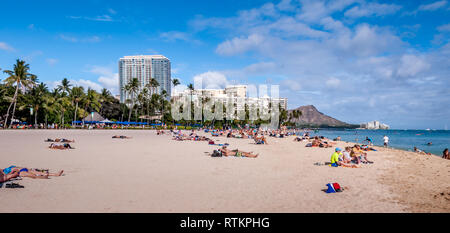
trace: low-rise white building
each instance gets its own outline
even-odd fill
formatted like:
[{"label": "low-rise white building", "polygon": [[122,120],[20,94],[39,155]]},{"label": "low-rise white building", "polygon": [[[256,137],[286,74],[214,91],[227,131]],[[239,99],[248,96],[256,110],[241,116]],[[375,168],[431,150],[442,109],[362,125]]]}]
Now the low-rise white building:
[{"label": "low-rise white building", "polygon": [[370,122],[361,124],[360,127],[360,128],[367,129],[389,129],[390,127],[389,125],[381,123],[378,121],[372,121]]},{"label": "low-rise white building", "polygon": [[[262,104],[267,105],[271,102],[280,104],[282,109],[287,110],[287,98],[270,98],[269,96],[261,97],[249,97],[247,94],[247,85],[234,85],[232,86],[228,86],[224,89],[196,89],[192,91],[187,89],[182,92],[174,93],[172,95],[172,100],[177,101],[181,100],[186,97],[190,97],[192,94],[192,98],[194,101],[200,99],[204,100],[213,99],[231,100],[236,102],[236,103],[240,100],[244,100],[246,105],[258,104]],[[239,108],[246,107],[244,106],[237,106],[237,110],[242,110]]]}]

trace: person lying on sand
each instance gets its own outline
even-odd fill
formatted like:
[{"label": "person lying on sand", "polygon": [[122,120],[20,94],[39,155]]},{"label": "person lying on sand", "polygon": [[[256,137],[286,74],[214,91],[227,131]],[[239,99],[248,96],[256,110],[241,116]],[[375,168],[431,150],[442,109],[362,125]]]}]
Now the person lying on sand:
[{"label": "person lying on sand", "polygon": [[17,172],[12,172],[12,171],[6,174],[4,173],[2,169],[0,169],[0,183],[2,183],[10,180],[19,176],[19,173]]},{"label": "person lying on sand", "polygon": [[72,149],[76,149],[72,147],[69,143],[59,144],[52,143],[49,147],[51,149],[57,149],[61,150]]},{"label": "person lying on sand", "polygon": [[115,135],[111,138],[124,139],[130,139],[133,137],[122,136],[124,135],[117,136],[119,135]]},{"label": "person lying on sand", "polygon": [[254,154],[251,152],[246,152],[238,150],[239,149],[231,150],[227,149],[226,145],[225,147],[224,145],[223,147],[218,150],[222,153],[222,155],[226,156],[230,156],[245,157],[255,158],[260,154]]},{"label": "person lying on sand", "polygon": [[316,136],[312,142],[311,145],[312,147],[316,147],[327,148],[332,147],[336,144],[325,141],[323,141]]},{"label": "person lying on sand", "polygon": [[432,154],[421,150],[416,147],[414,147],[414,152],[421,154],[431,155]]},{"label": "person lying on sand", "polygon": [[37,169],[21,167],[11,166],[12,168],[12,172],[16,172],[18,173],[20,177],[27,177],[35,179],[48,179],[49,176],[60,176],[62,175],[64,171],[62,170],[57,173],[42,172]]},{"label": "person lying on sand", "polygon": [[48,139],[44,142],[63,142],[72,143],[76,141],[74,139],[70,140],[62,138],[62,139],[57,138],[58,139]]}]

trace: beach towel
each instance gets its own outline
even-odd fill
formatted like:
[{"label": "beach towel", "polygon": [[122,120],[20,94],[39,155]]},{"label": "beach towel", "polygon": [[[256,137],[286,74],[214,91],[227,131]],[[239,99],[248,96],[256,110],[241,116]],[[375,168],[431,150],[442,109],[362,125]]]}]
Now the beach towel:
[{"label": "beach towel", "polygon": [[326,191],[326,193],[331,193],[342,192],[342,190],[339,184],[337,183],[328,183],[326,186],[329,188]]}]

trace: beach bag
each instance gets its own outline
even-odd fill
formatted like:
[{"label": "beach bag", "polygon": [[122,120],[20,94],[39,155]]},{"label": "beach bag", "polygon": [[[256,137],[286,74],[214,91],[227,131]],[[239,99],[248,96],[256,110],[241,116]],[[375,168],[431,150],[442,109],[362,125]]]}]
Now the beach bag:
[{"label": "beach bag", "polygon": [[212,140],[211,140],[207,143],[210,145],[214,145],[216,143]]},{"label": "beach bag", "polygon": [[217,150],[214,150],[211,156],[212,157],[222,157],[222,153]]},{"label": "beach bag", "polygon": [[328,190],[327,188],[326,193],[331,193],[342,192],[342,190],[339,184],[337,183],[329,183],[327,184]]}]

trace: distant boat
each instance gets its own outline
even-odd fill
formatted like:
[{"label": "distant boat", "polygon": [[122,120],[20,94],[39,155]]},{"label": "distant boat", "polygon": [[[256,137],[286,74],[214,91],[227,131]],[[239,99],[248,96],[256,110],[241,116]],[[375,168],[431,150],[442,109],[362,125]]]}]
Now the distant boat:
[{"label": "distant boat", "polygon": [[425,130],[429,131],[432,130],[428,128]]}]

